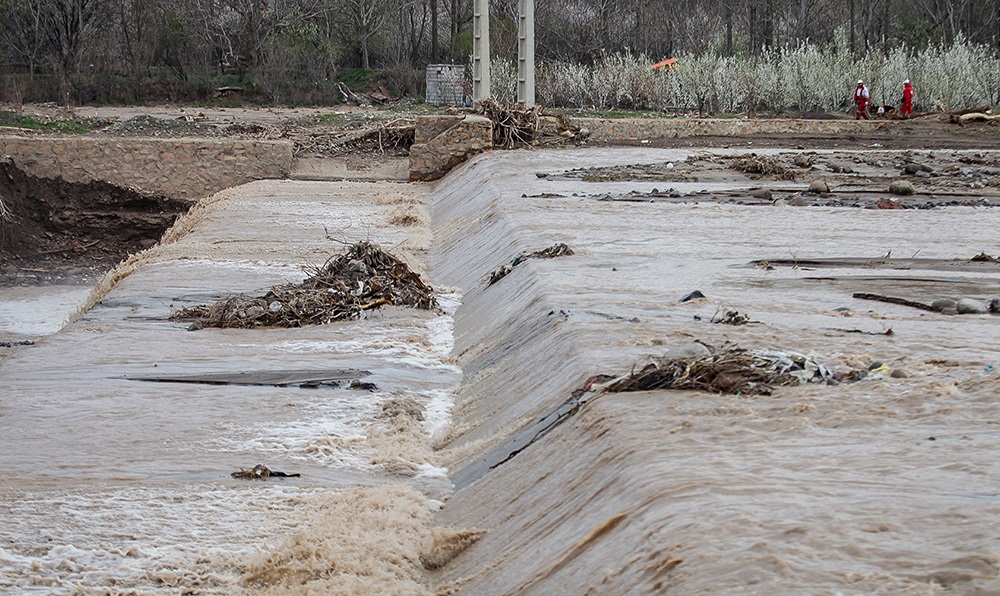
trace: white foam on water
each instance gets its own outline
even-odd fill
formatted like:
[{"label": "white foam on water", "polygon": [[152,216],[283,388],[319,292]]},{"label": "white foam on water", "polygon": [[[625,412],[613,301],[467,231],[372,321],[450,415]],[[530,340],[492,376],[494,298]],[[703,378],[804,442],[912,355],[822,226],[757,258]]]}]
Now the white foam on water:
[{"label": "white foam on water", "polygon": [[28,335],[49,335],[58,331],[68,323],[71,317],[85,302],[91,291],[90,287],[76,286],[39,286],[37,287],[14,287],[0,288],[0,331]]},{"label": "white foam on water", "polygon": [[287,525],[295,523],[296,503],[304,496],[318,491],[275,482],[256,482],[227,486],[186,485],[56,493],[7,495],[0,502],[0,515],[4,520],[3,546],[0,550],[0,592],[34,594],[71,593],[179,593],[187,591],[209,594],[225,594],[237,591],[242,569],[265,546],[284,534]]}]

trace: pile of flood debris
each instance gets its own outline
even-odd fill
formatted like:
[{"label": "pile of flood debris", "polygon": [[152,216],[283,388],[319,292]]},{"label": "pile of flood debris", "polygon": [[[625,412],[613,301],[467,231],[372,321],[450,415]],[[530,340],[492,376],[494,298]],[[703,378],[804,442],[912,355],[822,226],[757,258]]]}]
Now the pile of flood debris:
[{"label": "pile of flood debris", "polygon": [[704,353],[672,358],[667,357],[648,363],[641,369],[608,381],[600,390],[611,393],[668,389],[702,391],[719,394],[770,395],[775,387],[800,385],[806,383],[834,384],[844,380],[854,380],[848,375],[836,375],[807,356],[771,350],[750,351],[733,345],[727,345],[715,350],[704,349]]},{"label": "pile of flood debris", "polygon": [[362,318],[367,311],[389,305],[431,309],[437,305],[433,292],[405,263],[370,242],[360,242],[352,245],[343,253],[332,257],[300,284],[289,284],[273,287],[265,295],[257,297],[242,294],[229,297],[210,305],[201,305],[179,311],[172,316],[172,320],[194,320],[202,326],[224,328],[287,327],[324,324],[336,321]]},{"label": "pile of flood debris", "polygon": [[785,167],[773,158],[754,154],[749,155],[727,157],[731,160],[735,162],[734,168],[739,171],[750,174],[757,174],[765,176],[773,176],[782,180],[795,180],[795,171]]}]

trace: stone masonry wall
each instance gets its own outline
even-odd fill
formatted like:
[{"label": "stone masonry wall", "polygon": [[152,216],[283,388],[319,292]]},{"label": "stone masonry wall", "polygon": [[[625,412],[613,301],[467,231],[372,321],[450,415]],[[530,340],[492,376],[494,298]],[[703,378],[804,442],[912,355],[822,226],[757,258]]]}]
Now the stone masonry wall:
[{"label": "stone masonry wall", "polygon": [[426,116],[417,118],[415,139],[429,139],[424,143],[415,143],[410,150],[410,179],[416,181],[429,181],[436,180],[444,176],[453,168],[476,154],[492,148],[493,123],[489,118],[477,115],[468,115],[456,121],[453,116]]},{"label": "stone masonry wall", "polygon": [[159,193],[178,199],[195,200],[211,195],[223,189],[259,179],[287,177],[292,165],[292,143],[287,141],[258,141],[236,140],[66,137],[34,137],[0,136],[0,155],[8,155],[19,168],[35,176],[52,178],[60,177],[73,182],[85,182],[97,179],[143,191]]}]

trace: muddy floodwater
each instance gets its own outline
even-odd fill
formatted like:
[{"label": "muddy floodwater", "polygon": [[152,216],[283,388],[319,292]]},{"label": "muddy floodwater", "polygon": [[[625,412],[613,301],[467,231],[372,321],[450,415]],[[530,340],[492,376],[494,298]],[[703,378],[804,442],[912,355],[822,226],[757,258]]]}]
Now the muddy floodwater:
[{"label": "muddy floodwater", "polygon": [[[177,223],[168,241],[125,264],[115,285],[79,318],[58,331],[33,327],[37,342],[11,351],[1,362],[0,591],[15,593],[362,593],[529,594],[715,593],[872,594],[996,593],[1000,588],[1000,318],[988,310],[1000,293],[1000,209],[994,208],[996,151],[948,152],[946,166],[925,152],[816,152],[796,167],[793,152],[757,151],[793,173],[726,170],[737,151],[635,149],[495,152],[477,157],[435,185],[260,181],[210,197]],[[361,320],[297,329],[190,329],[170,313],[233,293],[258,293],[275,284],[298,281],[349,242],[372,241],[401,257],[437,290],[440,307],[432,312],[392,307]],[[808,359],[841,381],[777,387],[761,395],[685,390],[606,392],[595,388],[698,341],[707,351],[729,348]],[[373,387],[168,382],[196,375],[213,380],[290,372],[322,376],[362,370]],[[979,314],[928,310],[860,295],[927,304],[946,298],[981,305]],[[302,476],[248,482],[229,473],[259,464]],[[883,188],[913,161],[914,195],[889,195]],[[522,258],[561,243],[572,250],[554,258]],[[807,190],[816,178],[829,182],[823,194]]]}]

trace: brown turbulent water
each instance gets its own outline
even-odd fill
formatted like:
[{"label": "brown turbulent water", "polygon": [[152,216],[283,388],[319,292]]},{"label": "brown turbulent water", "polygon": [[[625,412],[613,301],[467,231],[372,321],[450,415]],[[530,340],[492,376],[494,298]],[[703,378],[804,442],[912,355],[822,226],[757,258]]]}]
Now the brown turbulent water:
[{"label": "brown turbulent water", "polygon": [[[856,291],[927,300],[943,296],[986,298],[997,296],[998,272],[893,269],[882,256],[958,259],[999,251],[1000,211],[955,206],[927,211],[597,201],[596,194],[651,190],[655,183],[536,178],[581,166],[680,161],[686,152],[629,149],[491,154],[474,160],[426,195],[422,186],[261,182],[223,193],[180,240],[158,248],[80,320],[1,361],[0,586],[8,592],[291,593],[644,593],[992,593],[1000,589],[998,466],[1000,319],[989,315],[948,315],[851,298]],[[337,245],[328,236],[344,241],[367,239],[398,248],[448,296],[443,313],[393,310],[359,322],[302,330],[187,330],[165,320],[170,311],[228,291],[251,292],[302,276],[301,265],[321,262]],[[675,346],[691,341],[806,354],[834,371],[858,370],[880,361],[888,367],[855,384],[780,388],[768,397],[665,391],[602,395],[492,471],[511,439],[556,410],[593,374],[622,374]],[[369,369],[378,391],[143,383],[123,378],[136,374],[343,368]],[[574,256],[525,261],[492,286],[488,275],[518,255],[559,243],[571,245]],[[751,266],[755,259],[813,259],[860,256],[865,265],[835,268]],[[259,462],[303,477],[255,483],[232,481],[228,472]],[[735,308],[753,321],[742,326],[712,324],[712,316]],[[391,225],[410,208],[430,227]],[[720,182],[674,184],[684,191],[726,187]],[[383,415],[409,402],[422,414]],[[707,298],[677,302],[694,289]]]}]

